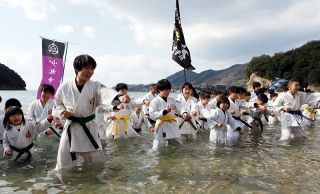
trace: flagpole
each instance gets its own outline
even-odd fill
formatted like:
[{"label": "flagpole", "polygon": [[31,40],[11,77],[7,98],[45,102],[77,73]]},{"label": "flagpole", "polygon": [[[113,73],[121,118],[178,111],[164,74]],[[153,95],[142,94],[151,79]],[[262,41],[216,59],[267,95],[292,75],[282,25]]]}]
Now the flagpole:
[{"label": "flagpole", "polygon": [[68,42],[66,42],[66,49],[64,58],[63,67],[63,76],[62,74],[61,82],[62,82],[64,77],[65,67],[66,60],[68,48]]},{"label": "flagpole", "polygon": [[187,82],[186,79],[187,81],[186,76],[186,68],[184,68],[184,80],[185,84]]}]

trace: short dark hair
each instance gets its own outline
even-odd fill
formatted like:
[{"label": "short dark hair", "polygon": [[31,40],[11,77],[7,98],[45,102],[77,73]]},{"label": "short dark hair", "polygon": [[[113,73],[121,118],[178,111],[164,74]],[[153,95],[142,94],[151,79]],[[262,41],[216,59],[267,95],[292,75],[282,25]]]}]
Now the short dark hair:
[{"label": "short dark hair", "polygon": [[221,103],[225,103],[229,105],[230,108],[230,102],[228,98],[229,97],[227,97],[223,95],[224,96],[219,97],[217,100],[217,105],[218,109]]},{"label": "short dark hair", "polygon": [[213,95],[216,96],[224,93],[220,90],[216,89],[215,88],[212,92]]},{"label": "short dark hair", "polygon": [[128,90],[128,88],[127,84],[123,83],[119,83],[115,86],[115,90],[118,92],[121,90],[125,89]]},{"label": "short dark hair", "polygon": [[5,103],[5,109],[6,109],[12,106],[16,106],[20,108],[22,107],[22,106],[19,100],[18,100],[14,98],[12,98],[8,99]]},{"label": "short dark hair", "polygon": [[263,87],[253,92],[257,93],[255,94],[257,95],[265,93],[267,90],[268,89]]},{"label": "short dark hair", "polygon": [[77,56],[74,60],[73,66],[76,74],[80,71],[81,71],[83,67],[90,66],[92,66],[94,70],[95,69],[97,64],[96,63],[96,62],[90,55],[85,54]]},{"label": "short dark hair", "polygon": [[270,97],[271,98],[279,96],[277,95],[279,94],[275,92],[271,94]]},{"label": "short dark hair", "polygon": [[261,100],[263,103],[267,103],[268,102],[268,98],[266,94],[262,93],[260,93],[257,97],[257,99]]},{"label": "short dark hair", "polygon": [[182,93],[182,90],[186,87],[190,88],[192,91],[193,87],[192,84],[190,82],[186,82],[182,85],[181,90]]},{"label": "short dark hair", "polygon": [[261,84],[258,82],[254,82],[252,83],[253,89],[254,89],[258,87],[261,87]]},{"label": "short dark hair", "polygon": [[231,93],[235,93],[239,94],[239,91],[237,86],[230,86],[227,90],[229,96]]},{"label": "short dark hair", "polygon": [[2,97],[0,95],[0,104],[2,101]]},{"label": "short dark hair", "polygon": [[18,113],[20,113],[22,116],[22,120],[23,124],[25,124],[25,120],[23,112],[21,108],[16,106],[11,106],[5,111],[5,115],[3,120],[3,124],[4,128],[8,130],[11,129],[10,124],[11,124],[9,118],[9,117]]},{"label": "short dark hair", "polygon": [[238,91],[240,94],[244,94],[248,91],[243,87],[238,87]]},{"label": "short dark hair", "polygon": [[246,96],[251,96],[251,93],[250,92],[246,92],[245,95]]},{"label": "short dark hair", "polygon": [[288,87],[294,82],[298,82],[300,84],[299,80],[295,78],[291,79],[290,79],[288,83]]},{"label": "short dark hair", "polygon": [[162,79],[158,81],[157,84],[157,89],[160,91],[168,89],[169,89],[173,88],[171,86],[170,80],[169,82],[167,79]]},{"label": "short dark hair", "polygon": [[204,91],[200,92],[200,93],[199,95],[201,99],[210,99],[210,94],[207,92],[202,92]]},{"label": "short dark hair", "polygon": [[43,84],[41,87],[41,91],[45,93],[49,92],[50,93],[53,95],[54,95],[55,91],[54,87],[52,85],[48,84]]}]

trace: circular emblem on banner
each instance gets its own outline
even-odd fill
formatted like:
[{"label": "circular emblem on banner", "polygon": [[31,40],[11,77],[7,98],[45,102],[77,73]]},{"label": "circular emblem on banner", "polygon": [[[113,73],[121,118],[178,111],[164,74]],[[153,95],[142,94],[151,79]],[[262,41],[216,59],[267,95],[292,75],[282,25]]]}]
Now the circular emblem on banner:
[{"label": "circular emblem on banner", "polygon": [[48,46],[48,50],[50,53],[55,55],[59,53],[57,45],[53,42],[54,43],[52,43]]}]

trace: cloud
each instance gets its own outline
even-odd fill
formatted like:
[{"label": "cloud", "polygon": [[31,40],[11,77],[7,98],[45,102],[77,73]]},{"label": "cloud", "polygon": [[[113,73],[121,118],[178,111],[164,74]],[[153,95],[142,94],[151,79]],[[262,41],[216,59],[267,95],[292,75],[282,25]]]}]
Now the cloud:
[{"label": "cloud", "polygon": [[110,55],[106,54],[96,58],[97,63],[97,67],[95,71],[95,79],[100,81],[111,87],[120,82],[124,82],[130,84],[146,84],[155,82],[160,79],[165,78],[171,74],[175,73],[177,71],[181,70],[181,68],[171,60],[167,59],[139,54],[135,55],[117,56],[119,55]]},{"label": "cloud", "polygon": [[56,11],[56,8],[54,4],[49,2],[45,0],[22,0],[24,1],[18,0],[1,0],[0,2],[10,8],[21,9],[25,12],[24,13],[25,17],[26,17],[33,20],[46,21],[48,18],[48,14]]},{"label": "cloud", "polygon": [[42,70],[41,59],[37,59],[33,53],[27,52],[18,52],[4,51],[0,51],[0,55],[1,63],[2,63],[19,74],[26,83],[27,87],[27,89],[34,89],[38,88],[39,85],[41,80],[41,73],[34,73],[37,72],[41,72]]},{"label": "cloud", "polygon": [[84,35],[85,35],[90,38],[94,38],[95,36],[95,32],[96,32],[95,28],[89,25],[88,25],[84,27],[83,30]]},{"label": "cloud", "polygon": [[74,31],[74,27],[71,25],[60,25],[55,28],[54,29],[54,30],[59,32],[65,35],[71,33],[75,32]]},{"label": "cloud", "polygon": [[[299,46],[306,41],[319,38],[317,30],[320,26],[320,1],[312,0],[286,0],[280,1],[276,0],[264,1],[243,1],[239,0],[229,1],[201,1],[203,2],[188,0],[190,1],[180,1],[180,8],[182,23],[187,44],[194,58],[216,61],[230,61],[230,57],[237,59],[243,59],[237,63],[247,62],[251,57],[265,53],[269,54]],[[143,0],[137,2],[122,0],[115,1],[109,0],[78,0],[77,3],[95,6],[99,10],[103,9],[107,15],[108,14],[118,20],[128,21],[130,29],[136,42],[146,47],[150,47],[158,49],[167,49],[171,46],[174,17],[175,2],[167,0],[149,3],[151,1]]]}]

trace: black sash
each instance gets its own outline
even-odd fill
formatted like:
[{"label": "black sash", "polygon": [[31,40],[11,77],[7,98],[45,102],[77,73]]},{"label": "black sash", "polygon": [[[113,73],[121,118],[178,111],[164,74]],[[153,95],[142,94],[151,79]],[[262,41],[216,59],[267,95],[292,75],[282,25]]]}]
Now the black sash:
[{"label": "black sash", "polygon": [[49,127],[54,133],[56,136],[60,138],[61,136],[53,127]]},{"label": "black sash", "polygon": [[252,128],[252,126],[243,120],[239,117],[233,116],[234,119],[239,121],[245,125],[250,128]]},{"label": "black sash", "polygon": [[[71,117],[67,118],[73,122],[79,123],[82,127],[88,138],[96,150],[97,149],[99,148],[99,146],[93,137],[85,123],[86,123],[94,119],[95,118],[95,114],[94,114],[87,117],[81,117],[69,116]],[[70,125],[68,127],[67,132],[69,140],[70,146],[71,148],[71,133],[70,128],[71,122]],[[70,151],[72,160],[76,160],[76,156],[74,152],[71,152]]]},{"label": "black sash", "polygon": [[258,121],[259,125],[261,129],[261,133],[263,130],[263,124],[261,118],[257,117],[251,117],[255,120],[253,121]]},{"label": "black sash", "polygon": [[133,128],[137,133],[141,133],[141,128],[134,128],[133,126]]},{"label": "black sash", "polygon": [[11,145],[9,145],[10,149],[16,152],[18,152],[18,154],[14,161],[17,162],[18,162],[17,160],[23,155],[21,154],[27,153],[28,155],[25,161],[28,161],[31,157],[30,149],[35,145],[32,142],[31,144],[24,148],[19,149]]},{"label": "black sash", "polygon": [[[289,113],[293,115],[297,115],[301,117],[302,120],[303,118],[310,121],[314,121],[313,120],[303,115],[301,111],[299,110],[295,110],[297,111],[290,111],[286,112]],[[299,126],[301,124],[296,120]]]}]

